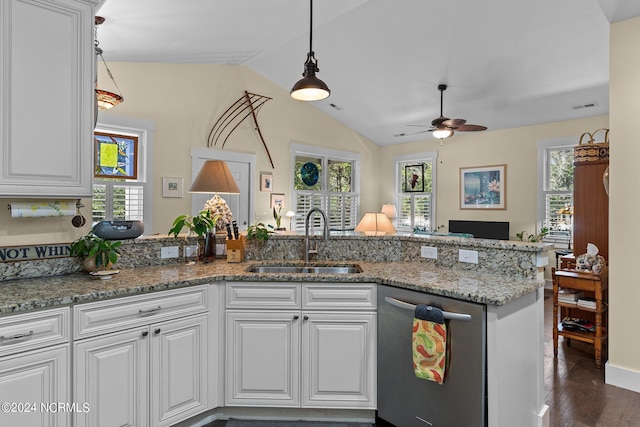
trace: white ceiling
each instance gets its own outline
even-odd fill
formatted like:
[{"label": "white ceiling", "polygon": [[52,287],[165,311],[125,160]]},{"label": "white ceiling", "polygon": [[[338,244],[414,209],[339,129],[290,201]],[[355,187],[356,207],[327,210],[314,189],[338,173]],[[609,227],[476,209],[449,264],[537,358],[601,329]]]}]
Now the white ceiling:
[{"label": "white ceiling", "polygon": [[[465,118],[469,123],[484,125],[493,130],[608,114],[609,24],[640,15],[639,0],[318,0],[314,4],[313,46],[320,71],[317,75],[331,88],[332,96],[313,105],[381,146],[431,138],[429,133],[399,136],[423,130],[412,125],[427,125],[440,114],[438,83],[450,85],[444,95],[444,115],[451,118]],[[98,31],[98,39],[107,61],[243,64],[288,90],[301,76],[309,44],[309,2],[301,0],[107,0],[97,13],[107,19]],[[595,103],[592,107],[574,108]]]}]

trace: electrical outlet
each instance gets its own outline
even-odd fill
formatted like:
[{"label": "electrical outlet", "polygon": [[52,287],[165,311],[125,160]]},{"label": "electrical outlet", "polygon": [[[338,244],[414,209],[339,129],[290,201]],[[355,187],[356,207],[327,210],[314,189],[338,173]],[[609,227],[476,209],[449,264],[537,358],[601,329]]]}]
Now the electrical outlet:
[{"label": "electrical outlet", "polygon": [[177,258],[179,255],[179,247],[177,246],[172,246],[170,247],[162,247],[161,250],[161,259],[173,258]]},{"label": "electrical outlet", "polygon": [[184,247],[184,256],[187,258],[191,258],[196,256],[197,255],[198,247],[197,245],[190,245]]},{"label": "electrical outlet", "polygon": [[468,250],[464,250],[460,249],[459,252],[459,262],[478,264],[478,251]]},{"label": "electrical outlet", "polygon": [[421,246],[421,255],[419,255],[423,258],[432,259],[437,259],[437,247],[427,246]]}]

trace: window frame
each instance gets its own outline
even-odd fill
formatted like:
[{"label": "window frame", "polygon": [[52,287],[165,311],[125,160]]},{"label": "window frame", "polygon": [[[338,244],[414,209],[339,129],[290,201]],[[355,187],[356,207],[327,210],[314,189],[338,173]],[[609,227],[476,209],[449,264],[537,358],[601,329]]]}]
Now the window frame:
[{"label": "window frame", "polygon": [[[563,190],[552,190],[548,189],[550,174],[549,154],[551,151],[566,150],[572,150],[578,143],[579,138],[576,136],[572,137],[556,138],[538,141],[536,142],[538,153],[538,201],[536,227],[535,232],[542,229],[548,223],[546,199],[548,195],[568,195],[573,206],[573,188],[569,191]],[[569,238],[559,237],[551,233],[543,238],[543,242],[553,243],[555,247],[561,248],[565,247],[570,248],[573,243],[573,220],[569,232]]]},{"label": "window frame", "polygon": [[[332,149],[321,147],[317,147],[294,143],[291,143],[290,150],[290,176],[291,180],[290,191],[291,197],[289,201],[289,205],[297,214],[293,223],[293,229],[297,231],[303,230],[306,213],[297,212],[297,205],[298,194],[303,195],[307,194],[316,198],[320,197],[324,200],[323,205],[327,205],[331,204],[331,197],[350,195],[356,197],[354,225],[348,229],[354,229],[359,219],[360,203],[361,154],[353,152]],[[323,172],[321,176],[322,181],[321,190],[301,190],[295,189],[295,173],[296,157],[301,156],[315,157],[321,159],[322,167]],[[329,186],[329,161],[352,162],[352,173],[351,192],[331,192],[328,190]],[[344,229],[344,216],[341,221]],[[330,212],[326,212],[328,216],[331,216]],[[324,211],[328,206],[323,206]],[[317,203],[311,203],[315,206]],[[317,218],[313,220],[317,222]]]},{"label": "window frame", "polygon": [[[394,223],[398,231],[409,232],[413,232],[416,225],[415,216],[415,212],[416,200],[420,198],[429,197],[429,231],[433,231],[436,220],[436,206],[437,202],[436,198],[437,180],[437,175],[436,170],[438,151],[425,152],[394,156],[393,159],[395,178],[395,202],[397,206],[398,215],[401,215],[401,211],[402,207],[401,198],[409,197],[411,201],[410,227],[401,227],[395,220]],[[413,192],[403,192],[402,187],[403,183],[401,170],[410,162],[431,163],[431,191]]]},{"label": "window frame", "polygon": [[[110,116],[99,113],[95,128],[93,132],[98,133],[120,134],[126,136],[133,136],[138,138],[138,145],[137,161],[138,165],[137,176],[136,180],[128,179],[123,180],[103,179],[95,177],[92,184],[92,193],[95,185],[105,185],[112,190],[114,186],[131,186],[142,187],[143,191],[143,222],[145,226],[145,234],[151,233],[152,229],[152,200],[153,194],[152,169],[153,137],[155,129],[155,125],[147,120]],[[106,203],[110,203],[111,196],[106,195]],[[104,220],[112,220],[111,215],[106,215]]]}]

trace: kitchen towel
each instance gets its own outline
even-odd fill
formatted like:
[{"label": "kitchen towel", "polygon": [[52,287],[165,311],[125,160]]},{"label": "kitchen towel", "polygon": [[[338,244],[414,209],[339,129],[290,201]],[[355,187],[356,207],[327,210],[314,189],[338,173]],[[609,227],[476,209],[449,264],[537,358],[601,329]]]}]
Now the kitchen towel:
[{"label": "kitchen towel", "polygon": [[76,203],[75,199],[70,201],[47,201],[41,202],[37,201],[29,202],[12,202],[9,206],[12,218],[35,217],[47,217],[70,216],[76,215]]},{"label": "kitchen towel", "polygon": [[447,334],[443,311],[437,308],[425,305],[417,305],[415,311],[413,324],[412,347],[413,363],[415,376],[419,378],[429,380],[441,384],[444,382],[445,374],[447,346],[446,348]]}]

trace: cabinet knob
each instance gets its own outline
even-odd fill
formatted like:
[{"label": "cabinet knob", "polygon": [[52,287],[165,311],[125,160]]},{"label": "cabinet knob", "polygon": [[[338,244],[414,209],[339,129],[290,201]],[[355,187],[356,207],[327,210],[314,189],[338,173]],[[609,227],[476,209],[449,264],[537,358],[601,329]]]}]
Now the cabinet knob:
[{"label": "cabinet knob", "polygon": [[309,317],[306,315],[304,315],[303,318],[305,320],[309,320]]},{"label": "cabinet knob", "polygon": [[299,319],[299,315],[294,315],[293,318],[295,320]]},{"label": "cabinet knob", "polygon": [[147,331],[143,331],[142,334],[143,337],[145,337],[150,333]]},{"label": "cabinet knob", "polygon": [[155,329],[154,332],[155,334],[159,334],[161,331],[161,329],[159,328]]}]

